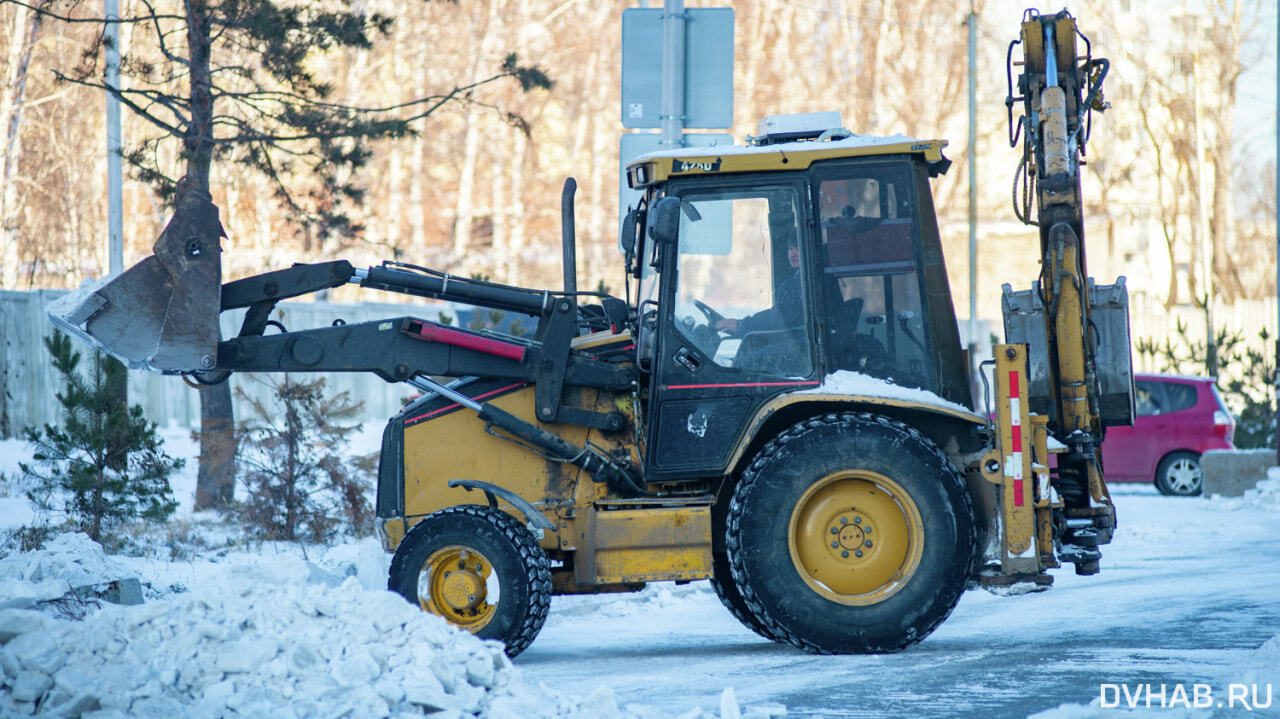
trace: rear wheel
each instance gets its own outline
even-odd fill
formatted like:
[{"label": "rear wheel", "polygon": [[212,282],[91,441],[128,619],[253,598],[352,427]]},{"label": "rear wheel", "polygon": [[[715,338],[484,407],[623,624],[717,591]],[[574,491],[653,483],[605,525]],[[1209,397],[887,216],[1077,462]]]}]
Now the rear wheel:
[{"label": "rear wheel", "polygon": [[768,444],[745,473],[730,504],[726,541],[732,576],[748,610],[769,634],[808,651],[824,653],[885,652],[898,650],[926,637],[953,609],[967,581],[976,541],[970,500],[959,473],[934,443],[904,424],[877,415],[845,413],[813,418],[791,428]]},{"label": "rear wheel", "polygon": [[1162,494],[1174,496],[1195,496],[1201,494],[1203,487],[1203,472],[1199,455],[1189,451],[1179,451],[1168,454],[1160,463],[1156,471],[1155,485]]},{"label": "rear wheel", "polygon": [[545,622],[549,608],[551,587],[548,557],[528,530],[510,515],[495,509],[472,505],[459,505],[435,512],[418,523],[404,538],[392,559],[388,587],[413,603],[482,638],[501,640],[512,658],[528,647]]}]

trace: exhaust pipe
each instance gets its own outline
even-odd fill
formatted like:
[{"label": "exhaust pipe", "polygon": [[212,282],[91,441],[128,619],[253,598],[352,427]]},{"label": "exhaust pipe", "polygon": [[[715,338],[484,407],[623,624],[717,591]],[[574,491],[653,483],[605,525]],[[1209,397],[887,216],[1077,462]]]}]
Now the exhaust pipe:
[{"label": "exhaust pipe", "polygon": [[119,359],[130,368],[172,373],[214,370],[216,363],[221,305],[220,238],[225,236],[215,205],[206,191],[191,187],[181,189],[175,200],[175,213],[153,247],[153,254],[122,273],[78,290],[50,304],[48,314],[54,325]]},{"label": "exhaust pipe", "polygon": [[565,180],[562,192],[562,235],[563,257],[564,289],[566,293],[577,293],[576,274],[576,239],[574,201],[577,185],[574,178],[570,177]]}]

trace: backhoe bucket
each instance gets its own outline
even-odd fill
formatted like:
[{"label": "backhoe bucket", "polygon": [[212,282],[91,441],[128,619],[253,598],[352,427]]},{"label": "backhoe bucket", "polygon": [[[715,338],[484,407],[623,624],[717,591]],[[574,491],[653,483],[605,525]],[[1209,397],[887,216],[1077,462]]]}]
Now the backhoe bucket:
[{"label": "backhoe bucket", "polygon": [[181,191],[175,203],[176,212],[153,247],[153,254],[124,272],[78,290],[52,303],[47,310],[52,321],[60,328],[83,339],[131,367],[166,373],[213,370],[216,364],[221,304],[220,237],[224,236],[217,209],[207,192],[192,188]]}]

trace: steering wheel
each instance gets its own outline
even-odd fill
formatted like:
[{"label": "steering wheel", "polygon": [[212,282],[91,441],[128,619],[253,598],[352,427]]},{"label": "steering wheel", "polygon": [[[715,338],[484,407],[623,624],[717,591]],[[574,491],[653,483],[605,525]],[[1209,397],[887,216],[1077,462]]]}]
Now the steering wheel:
[{"label": "steering wheel", "polygon": [[692,299],[693,305],[707,317],[709,324],[713,327],[722,320],[725,319],[723,315],[700,300]]}]

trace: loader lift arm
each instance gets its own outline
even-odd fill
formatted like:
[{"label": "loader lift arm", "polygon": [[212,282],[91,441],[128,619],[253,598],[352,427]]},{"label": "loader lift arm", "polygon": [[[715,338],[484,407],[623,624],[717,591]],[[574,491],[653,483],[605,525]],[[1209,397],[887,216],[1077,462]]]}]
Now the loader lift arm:
[{"label": "loader lift arm", "polygon": [[[449,397],[449,389],[427,377],[478,375],[533,383],[536,419],[541,423],[564,422],[615,433],[627,425],[620,412],[597,412],[562,405],[565,386],[627,392],[635,382],[634,367],[572,352],[571,343],[582,327],[618,327],[631,322],[625,302],[605,295],[593,312],[580,312],[575,291],[535,290],[467,279],[398,262],[358,269],[345,260],[299,265],[218,285],[208,281],[220,277],[218,212],[207,193],[193,189],[177,199],[175,215],[155,244],[155,254],[105,283],[74,294],[49,312],[53,322],[133,366],[190,377],[203,384],[218,383],[237,371],[371,372],[386,381],[425,383],[435,392]],[[347,284],[537,316],[534,338],[496,337],[408,316],[290,332],[269,317],[279,301]],[[553,460],[577,466],[626,497],[647,494],[633,464],[589,446],[577,446],[538,426],[489,404],[468,400],[460,403],[477,413],[489,431],[501,431],[508,438]],[[247,309],[238,336],[219,342],[218,317],[221,311]],[[571,186],[566,183],[566,198],[571,212]],[[274,324],[281,332],[267,333]]]},{"label": "loader lift arm", "polygon": [[[220,309],[249,308],[239,336],[217,344],[217,371],[369,371],[389,382],[401,382],[420,375],[455,376],[474,374],[533,382],[536,386],[537,412],[541,421],[557,421],[569,408],[560,407],[560,393],[566,382],[573,386],[626,390],[634,379],[630,368],[569,354],[569,345],[580,324],[575,297],[463,279],[448,275],[432,276],[389,265],[357,269],[345,261],[300,265],[224,284]],[[411,316],[276,334],[264,334],[272,308],[281,300],[348,283],[370,288],[434,298],[539,316],[535,339],[527,343],[517,338],[499,339]],[[618,324],[625,322],[625,307],[620,300],[604,298],[605,320]],[[601,421],[574,417],[564,420],[594,426]],[[603,429],[616,429],[613,423],[597,425]]]}]

